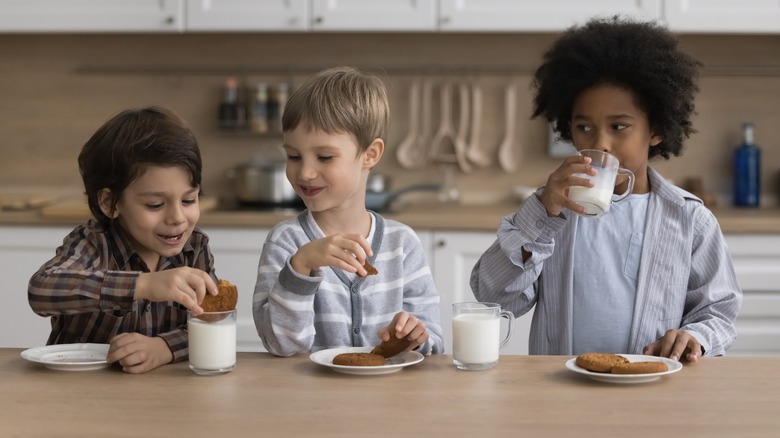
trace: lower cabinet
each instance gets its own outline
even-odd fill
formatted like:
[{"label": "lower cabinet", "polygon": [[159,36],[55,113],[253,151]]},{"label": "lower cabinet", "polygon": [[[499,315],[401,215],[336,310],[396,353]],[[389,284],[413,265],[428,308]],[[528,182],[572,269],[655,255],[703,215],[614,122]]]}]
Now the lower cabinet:
[{"label": "lower cabinet", "polygon": [[754,235],[727,235],[726,237],[731,253],[735,271],[743,293],[743,305],[737,319],[737,338],[728,351],[728,355],[780,355],[780,235]]},{"label": "lower cabinet", "polygon": [[269,230],[252,228],[241,229],[233,228],[201,228],[209,237],[210,248],[214,257],[216,274],[218,278],[227,280],[236,285],[238,292],[237,315],[237,351],[266,351],[256,331],[252,314],[252,299],[257,276],[257,269],[262,248]]},{"label": "lower cabinet", "polygon": [[0,308],[0,347],[27,348],[45,345],[51,330],[49,318],[39,316],[33,312],[29,305],[27,295],[28,284],[31,277],[43,264],[55,255],[55,249],[62,244],[63,240],[73,227],[52,227],[10,226],[0,226],[0,277],[2,281],[3,304]]},{"label": "lower cabinet", "polygon": [[[495,233],[483,232],[432,232],[426,238],[430,243],[429,261],[441,299],[440,310],[446,353],[452,354],[452,304],[458,302],[476,301],[469,284],[472,269],[483,252],[492,244],[496,237]],[[532,311],[516,319],[509,342],[501,349],[500,354],[528,354],[528,337],[532,315]],[[507,328],[506,320],[502,319],[502,336],[505,336]]]},{"label": "lower cabinet", "polygon": [[[744,295],[743,307],[737,319],[738,338],[728,351],[728,355],[780,355],[780,235],[726,235],[736,273]],[[27,300],[27,284],[33,273],[50,258],[72,227],[66,226],[20,226],[2,225],[0,229],[0,276],[3,280],[4,297],[0,322],[0,347],[26,348],[43,345],[50,331],[49,320],[32,313]],[[494,232],[456,232],[418,231],[422,244],[427,250],[429,261],[441,299],[441,315],[446,353],[452,353],[451,303],[475,300],[469,285],[470,273],[477,260],[496,238]],[[235,283],[239,289],[237,342],[239,351],[265,351],[255,329],[252,314],[252,299],[261,249],[269,230],[252,228],[243,229],[214,227],[202,229],[209,235],[211,248],[215,258],[217,276]],[[501,350],[502,354],[528,354],[528,338],[532,311],[516,319],[511,341]],[[502,336],[507,325],[502,320]]]}]

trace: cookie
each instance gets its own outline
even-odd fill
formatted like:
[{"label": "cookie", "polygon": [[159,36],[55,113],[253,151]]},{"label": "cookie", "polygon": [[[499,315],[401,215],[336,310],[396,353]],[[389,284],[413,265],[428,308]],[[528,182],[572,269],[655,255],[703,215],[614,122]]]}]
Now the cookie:
[{"label": "cookie", "polygon": [[368,353],[342,353],[335,356],[332,361],[333,365],[356,366],[381,366],[385,364],[385,357],[378,354]]},{"label": "cookie", "polygon": [[646,362],[634,362],[616,365],[611,368],[611,373],[616,374],[645,374],[663,372],[668,371],[668,366],[662,362],[648,361]]},{"label": "cookie", "polygon": [[219,280],[217,284],[218,288],[218,295],[215,296],[207,293],[202,302],[201,306],[205,312],[221,312],[235,309],[237,302],[237,287],[233,284],[226,280]]},{"label": "cookie", "polygon": [[609,373],[615,365],[624,364],[630,362],[625,357],[614,354],[604,353],[597,353],[591,352],[578,355],[575,362],[577,366],[593,372]]},{"label": "cookie", "polygon": [[364,268],[367,272],[367,276],[370,275],[376,275],[378,274],[378,270],[373,266],[366,259],[366,261],[363,266]]},{"label": "cookie", "polygon": [[390,334],[390,339],[379,344],[372,349],[371,353],[378,354],[386,358],[392,357],[406,350],[411,342],[405,337],[398,339],[394,330],[392,330]]}]

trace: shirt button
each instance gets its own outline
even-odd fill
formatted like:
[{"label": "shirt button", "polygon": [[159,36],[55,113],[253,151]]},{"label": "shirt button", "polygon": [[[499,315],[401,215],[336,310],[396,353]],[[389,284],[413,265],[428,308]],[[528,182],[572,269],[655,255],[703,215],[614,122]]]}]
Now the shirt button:
[{"label": "shirt button", "polygon": [[359,334],[360,333],[360,329],[356,327],[356,328],[353,329],[353,331],[355,334]]},{"label": "shirt button", "polygon": [[147,312],[150,312],[152,307],[151,304],[148,304],[146,308]]},{"label": "shirt button", "polygon": [[114,305],[113,308],[113,309],[118,311],[119,310],[122,308],[118,305]]},{"label": "shirt button", "polygon": [[540,221],[537,221],[536,224],[537,228],[541,228],[543,227],[543,223],[540,219]]}]

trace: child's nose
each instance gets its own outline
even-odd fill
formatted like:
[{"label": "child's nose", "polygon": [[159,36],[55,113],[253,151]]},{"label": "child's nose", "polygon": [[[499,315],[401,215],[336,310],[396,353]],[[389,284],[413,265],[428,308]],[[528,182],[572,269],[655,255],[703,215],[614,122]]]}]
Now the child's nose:
[{"label": "child's nose", "polygon": [[316,178],[317,174],[316,166],[310,163],[302,162],[299,172],[299,177],[303,180],[311,180]]},{"label": "child's nose", "polygon": [[183,211],[181,205],[176,204],[178,205],[174,205],[167,210],[167,216],[166,218],[168,223],[173,224],[179,224],[185,222],[186,218]]},{"label": "child's nose", "polygon": [[605,131],[601,131],[597,133],[594,144],[593,143],[592,148],[603,152],[611,152],[611,138],[608,133],[604,132]]}]

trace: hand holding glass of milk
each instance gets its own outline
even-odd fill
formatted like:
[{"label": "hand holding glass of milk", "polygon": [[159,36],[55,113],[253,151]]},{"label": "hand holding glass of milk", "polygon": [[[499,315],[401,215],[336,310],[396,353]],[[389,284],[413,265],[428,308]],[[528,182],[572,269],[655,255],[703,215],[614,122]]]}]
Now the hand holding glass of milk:
[{"label": "hand holding glass of milk", "polygon": [[[452,304],[453,312],[452,326],[453,340],[453,362],[457,368],[465,370],[485,370],[495,367],[499,360],[499,350],[510,340],[514,321],[514,315],[508,311],[502,311],[500,305],[493,303],[465,302]],[[500,320],[502,316],[508,320],[507,336],[501,341],[500,334]]]},{"label": "hand holding glass of milk", "polygon": [[189,368],[198,375],[210,375],[227,373],[235,367],[236,363],[236,309],[220,312],[206,312],[194,317],[189,311],[188,313]]},{"label": "hand holding glass of milk", "polygon": [[[579,150],[579,155],[592,158],[590,165],[599,172],[594,176],[586,174],[574,174],[574,176],[585,178],[593,182],[593,187],[573,186],[569,188],[568,198],[586,208],[585,216],[594,217],[599,217],[607,213],[612,203],[626,198],[632,191],[635,177],[630,170],[619,167],[619,160],[614,156],[608,153],[591,149]],[[628,187],[623,194],[615,195],[614,190],[618,174],[625,174],[628,178]]]}]

